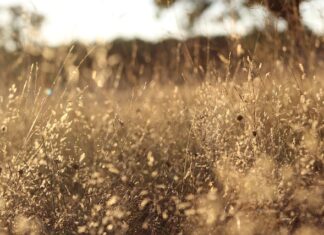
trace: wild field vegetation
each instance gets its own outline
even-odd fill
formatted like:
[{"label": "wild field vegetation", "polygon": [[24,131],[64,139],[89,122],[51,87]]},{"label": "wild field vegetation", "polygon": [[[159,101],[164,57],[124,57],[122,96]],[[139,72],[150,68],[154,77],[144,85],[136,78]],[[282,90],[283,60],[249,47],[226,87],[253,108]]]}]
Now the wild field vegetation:
[{"label": "wild field vegetation", "polygon": [[50,90],[37,86],[33,76],[8,87],[1,87],[0,111],[1,115],[0,154],[1,158],[0,217],[2,234],[320,234],[324,232],[324,120],[324,94],[323,77],[308,78],[287,76],[280,79],[273,77],[269,74],[256,76],[259,66],[249,66],[245,77],[224,81],[206,81],[199,85],[161,85],[153,81],[147,84],[126,90],[95,90],[75,88],[64,89],[57,87]]},{"label": "wild field vegetation", "polygon": [[244,38],[193,39],[183,42],[171,40],[155,45],[138,41],[132,42],[118,41],[113,44],[84,46],[75,42],[74,46],[17,48],[16,52],[0,48],[0,234],[196,234],[255,235],[259,234],[298,235],[324,234],[324,121],[323,38],[310,36],[298,40],[298,47],[283,35],[270,30],[263,33],[253,34]]}]

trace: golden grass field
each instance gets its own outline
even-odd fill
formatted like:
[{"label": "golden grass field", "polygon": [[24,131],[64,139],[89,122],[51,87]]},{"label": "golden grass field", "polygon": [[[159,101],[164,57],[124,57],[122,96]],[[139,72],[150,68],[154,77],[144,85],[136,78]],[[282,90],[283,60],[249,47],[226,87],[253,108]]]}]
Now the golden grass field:
[{"label": "golden grass field", "polygon": [[[21,62],[1,60],[6,66],[0,73],[3,78],[0,90],[0,234],[196,234],[255,235],[259,234],[302,235],[324,234],[324,73],[317,67],[316,76],[307,76],[301,64],[293,72],[282,62],[273,63],[262,59],[267,67],[248,59],[241,72],[234,73],[233,77],[222,76],[212,72],[204,81],[183,83],[162,83],[154,78],[154,71],[165,71],[169,68],[154,64],[152,80],[122,89],[79,85],[75,81],[59,84],[60,65],[53,69],[38,68],[36,63],[31,63],[18,71],[16,66]],[[98,67],[98,71],[78,70],[86,57],[73,64],[57,56],[49,64],[62,60],[66,66],[70,66],[72,77],[86,73],[94,79],[99,77],[103,68]],[[38,75],[55,78],[53,84],[41,83]],[[231,63],[227,58],[220,56],[221,61],[227,65]],[[192,73],[182,66],[188,77]],[[98,61],[103,61],[99,50]]]}]

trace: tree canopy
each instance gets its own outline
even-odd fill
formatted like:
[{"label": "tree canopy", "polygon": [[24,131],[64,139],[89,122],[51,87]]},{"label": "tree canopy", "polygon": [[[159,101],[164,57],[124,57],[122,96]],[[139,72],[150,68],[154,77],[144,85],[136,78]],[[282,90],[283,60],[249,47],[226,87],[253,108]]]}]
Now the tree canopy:
[{"label": "tree canopy", "polygon": [[[294,31],[298,29],[301,25],[300,14],[300,5],[303,0],[244,0],[244,5],[251,6],[255,4],[259,4],[264,6],[277,17],[281,17],[286,20],[288,26],[288,30]],[[190,23],[192,23],[202,15],[205,11],[207,9],[213,4],[214,0],[203,0],[199,1],[189,0],[183,0],[186,1],[191,2],[195,4],[195,10],[189,14]],[[172,6],[175,3],[181,0],[155,0],[155,2],[159,7],[164,8]]]}]

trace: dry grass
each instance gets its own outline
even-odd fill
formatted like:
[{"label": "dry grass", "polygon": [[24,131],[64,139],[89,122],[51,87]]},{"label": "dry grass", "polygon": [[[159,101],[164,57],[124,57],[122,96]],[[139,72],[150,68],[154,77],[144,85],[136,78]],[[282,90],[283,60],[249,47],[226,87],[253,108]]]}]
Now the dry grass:
[{"label": "dry grass", "polygon": [[244,38],[234,36],[211,39],[197,37],[183,42],[168,40],[154,45],[137,40],[130,42],[120,40],[113,43],[89,45],[79,43],[52,48],[41,45],[30,45],[12,53],[0,47],[0,234],[100,234],[126,234],[259,235],[303,235],[324,234],[324,89],[323,38],[308,33],[297,39],[285,33],[279,34],[271,25],[262,32],[256,32]]},{"label": "dry grass", "polygon": [[1,172],[0,179],[0,227],[2,234],[231,234],[324,234],[324,94],[323,77],[311,79],[296,79],[288,76],[281,80],[265,76],[252,76],[254,68],[249,67],[249,80],[238,79],[234,82],[205,82],[198,86],[162,86],[153,81],[145,86],[123,91],[84,90],[78,89],[63,90],[56,88],[51,92],[35,85],[31,78],[22,84],[1,89],[0,106],[1,122],[0,145]]}]

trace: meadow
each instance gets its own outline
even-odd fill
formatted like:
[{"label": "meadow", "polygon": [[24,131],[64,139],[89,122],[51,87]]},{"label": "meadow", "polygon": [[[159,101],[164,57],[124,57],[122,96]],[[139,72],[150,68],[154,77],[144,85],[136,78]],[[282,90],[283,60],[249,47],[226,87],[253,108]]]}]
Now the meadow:
[{"label": "meadow", "polygon": [[[197,66],[202,61],[190,50],[175,50],[177,63],[163,64],[159,58],[171,59],[164,54],[156,59],[156,64],[142,55],[151,70],[141,73],[133,69],[142,67],[137,64],[138,56],[129,56],[129,67],[119,65],[122,60],[114,52],[107,57],[107,49],[88,46],[81,59],[69,49],[55,54],[49,49],[42,49],[39,57],[34,55],[25,61],[24,53],[1,57],[0,118],[0,234],[234,234],[250,235],[254,234],[309,235],[324,234],[324,83],[320,60],[310,52],[309,61],[313,58],[315,73],[310,76],[300,62],[294,67],[277,55],[258,49],[258,56],[252,58],[244,54],[235,61],[224,53],[216,57],[221,66],[214,65],[213,55],[206,54],[207,66]],[[176,71],[182,75],[181,80],[165,81]],[[82,67],[92,55],[94,67]],[[235,49],[238,55],[242,51],[241,44],[236,44]],[[102,80],[108,76],[116,78],[110,81]],[[185,59],[189,61],[182,65],[178,64]],[[146,75],[150,80],[139,80]],[[127,74],[129,81],[122,81]],[[40,57],[42,62],[32,61]],[[63,69],[66,74],[61,76]]]}]

